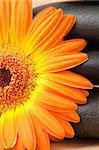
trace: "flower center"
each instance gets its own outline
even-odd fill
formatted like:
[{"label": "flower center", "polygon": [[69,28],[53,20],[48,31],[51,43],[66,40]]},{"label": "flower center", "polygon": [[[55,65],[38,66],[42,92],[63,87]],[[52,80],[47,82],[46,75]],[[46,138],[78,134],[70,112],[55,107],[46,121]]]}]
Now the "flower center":
[{"label": "flower center", "polygon": [[11,81],[11,76],[13,75],[11,75],[9,70],[5,68],[1,68],[3,69],[0,69],[0,87],[4,88],[5,86],[9,85],[9,84]]},{"label": "flower center", "polygon": [[17,103],[22,102],[27,93],[31,87],[34,87],[34,81],[32,81],[33,75],[31,79],[31,73],[30,73],[28,64],[25,64],[20,60],[15,57],[10,55],[7,55],[5,56],[0,57],[0,105],[2,104],[4,106],[10,106]]}]

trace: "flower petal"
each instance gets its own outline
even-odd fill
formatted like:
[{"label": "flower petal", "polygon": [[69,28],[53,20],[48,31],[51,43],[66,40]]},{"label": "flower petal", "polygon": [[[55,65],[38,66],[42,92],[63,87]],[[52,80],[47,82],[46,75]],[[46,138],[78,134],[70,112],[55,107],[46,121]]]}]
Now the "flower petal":
[{"label": "flower petal", "polygon": [[58,45],[53,47],[54,48],[45,49],[42,53],[42,55],[46,56],[45,55],[47,56],[49,55],[53,55],[60,54],[70,52],[78,52],[82,51],[85,47],[87,43],[86,42],[84,39],[79,39],[81,38],[77,39],[67,40],[62,42]]},{"label": "flower petal", "polygon": [[17,6],[17,0],[12,1],[10,2],[11,14],[10,28],[10,34],[9,32],[10,36],[10,40],[11,44],[16,45],[18,45],[17,42],[16,27],[16,20],[15,22],[16,18]]},{"label": "flower petal", "polygon": [[25,42],[29,37],[30,39],[33,33],[44,20],[45,22],[45,19],[51,15],[56,9],[55,7],[49,7],[47,8],[46,8],[41,11],[34,17],[30,26],[28,30],[27,34],[25,38]]},{"label": "flower petal", "polygon": [[37,85],[43,88],[41,89],[44,91],[51,92],[52,94],[52,92],[56,94],[56,95],[60,95],[68,99],[69,99],[74,102],[79,103],[85,103],[86,101],[86,96],[79,90],[81,89],[78,89],[70,87],[60,84],[56,82],[51,81],[46,79],[40,78],[42,79],[39,78],[37,82]]},{"label": "flower petal", "polygon": [[35,64],[35,69],[37,73],[41,73],[54,72],[62,71],[68,69],[69,69],[81,64],[81,63],[85,63],[84,62],[89,59],[88,58],[87,54],[83,53],[78,53],[80,52],[75,53],[69,52],[69,53],[61,55],[51,56],[51,58],[48,58],[44,57],[37,62],[37,64]]},{"label": "flower petal", "polygon": [[89,92],[86,90],[81,90],[81,91],[87,98],[89,96]]},{"label": "flower petal", "polygon": [[12,149],[15,150],[25,150],[25,149],[22,143],[21,138],[18,137],[17,140],[17,142],[14,148]]},{"label": "flower petal", "polygon": [[35,129],[36,136],[37,146],[37,150],[44,150],[45,148],[45,144],[46,146],[46,150],[50,150],[50,143],[48,135],[41,127],[39,124],[39,123],[35,118],[33,121]]},{"label": "flower petal", "polygon": [[51,47],[55,46],[57,42],[58,43],[65,35],[69,34],[68,33],[72,28],[76,21],[76,17],[74,16],[69,15],[67,16],[63,16],[59,24],[52,34],[40,45],[42,46],[39,46],[38,51],[40,52]]},{"label": "flower petal", "polygon": [[18,130],[18,134],[20,138],[21,137],[22,142],[25,148],[35,150],[36,144],[35,134],[33,128],[33,127],[30,116],[26,113],[23,107],[24,106],[21,106],[17,107],[15,112],[16,114],[16,121]]},{"label": "flower petal", "polygon": [[68,121],[76,123],[80,122],[80,118],[76,111],[72,110],[64,112],[66,113],[62,112],[64,113],[58,112],[56,114],[56,111],[55,113],[53,109],[53,112],[51,112],[53,115],[66,121]]},{"label": "flower petal", "polygon": [[58,119],[62,125],[65,131],[65,137],[68,138],[73,138],[75,134],[74,130],[70,123],[68,121],[64,121],[63,119],[58,118]]},{"label": "flower petal", "polygon": [[[62,16],[62,10],[60,9],[56,10],[54,10],[53,13],[51,13],[47,18],[46,17],[44,21],[40,23],[38,27],[34,30],[34,27],[31,35],[31,32],[30,35],[27,40],[27,43],[25,49],[27,49],[29,53],[33,51],[33,47],[34,49],[36,45],[37,47],[39,43],[43,40],[44,41],[50,34],[51,36],[51,34],[55,29],[58,24],[59,23]],[[42,31],[44,32],[41,32]]]},{"label": "flower petal", "polygon": [[61,140],[54,137],[50,135],[49,136],[50,139],[53,143],[53,141],[56,142],[60,142]]},{"label": "flower petal", "polygon": [[41,77],[54,81],[58,83],[60,83],[71,87],[85,89],[92,89],[93,87],[92,83],[87,79],[80,75],[72,72],[70,71],[62,71],[64,72],[59,72],[55,73],[43,74],[39,76],[43,76]]},{"label": "flower petal", "polygon": [[30,0],[23,0],[17,1],[19,0],[12,0],[14,1],[10,1],[11,15],[10,31],[10,40],[11,44],[14,44],[15,46],[19,46],[20,42],[21,42],[22,45],[22,42],[24,38],[24,37],[26,34],[31,22],[32,22],[32,1]]},{"label": "flower petal", "polygon": [[73,110],[77,109],[77,105],[69,100],[64,98],[63,97],[52,94],[46,92],[42,94],[40,93],[35,96],[39,97],[41,98],[37,100],[37,103],[44,107],[44,105],[47,110],[58,111],[59,112],[60,111]]},{"label": "flower petal", "polygon": [[9,148],[13,148],[16,143],[17,139],[17,134],[16,125],[15,121],[14,110],[10,110],[6,112],[3,117],[2,132],[4,147],[7,149]]},{"label": "flower petal", "polygon": [[0,150],[4,150],[5,149],[3,144],[2,131],[2,121],[3,119],[1,115],[0,118]]},{"label": "flower petal", "polygon": [[57,137],[55,138],[63,139],[64,137],[64,131],[62,127],[55,117],[50,113],[46,110],[38,106],[33,107],[33,105],[32,101],[31,101],[29,106],[26,105],[27,108],[31,114],[32,117],[33,115],[33,120],[35,116],[36,118],[39,122],[40,126],[48,133],[51,135]]},{"label": "flower petal", "polygon": [[0,44],[2,42],[8,44],[8,35],[9,31],[10,17],[10,12],[9,1],[1,0],[0,1]]},{"label": "flower petal", "polygon": [[15,22],[16,20],[16,32],[18,40],[18,41],[22,43],[22,40],[26,34],[29,27],[32,21],[32,1],[30,0],[20,0],[19,2],[18,0],[17,10],[17,14],[15,20],[16,18]]}]

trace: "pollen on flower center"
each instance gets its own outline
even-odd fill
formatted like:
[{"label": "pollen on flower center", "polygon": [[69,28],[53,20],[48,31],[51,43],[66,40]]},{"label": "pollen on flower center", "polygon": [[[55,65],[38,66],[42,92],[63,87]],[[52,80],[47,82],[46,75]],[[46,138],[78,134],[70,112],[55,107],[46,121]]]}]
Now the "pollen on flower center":
[{"label": "pollen on flower center", "polygon": [[5,55],[7,56],[1,56],[0,59],[0,104],[7,105],[7,106],[10,105],[18,103],[22,101],[23,97],[25,97],[26,93],[26,91],[30,85],[32,81],[30,83],[30,75],[31,77],[29,70],[28,64],[25,64],[21,61],[15,57],[10,55]]}]

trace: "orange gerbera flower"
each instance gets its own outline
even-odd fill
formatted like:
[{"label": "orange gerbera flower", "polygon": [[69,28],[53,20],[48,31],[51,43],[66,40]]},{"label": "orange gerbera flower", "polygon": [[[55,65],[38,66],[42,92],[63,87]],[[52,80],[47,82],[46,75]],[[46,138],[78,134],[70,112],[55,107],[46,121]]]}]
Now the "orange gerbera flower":
[{"label": "orange gerbera flower", "polygon": [[80,75],[74,73],[70,71],[66,70],[76,66],[86,61],[89,57],[85,54],[80,52],[86,45],[86,41],[83,39],[75,39],[64,41],[62,40],[65,35],[69,32],[75,23],[77,17],[69,15],[62,17],[62,10],[51,7],[45,9],[38,14],[32,20],[32,4],[31,0],[0,0],[0,150],[8,149],[21,150],[35,150],[36,148],[39,150],[44,150],[46,145],[46,150],[50,149],[49,139],[64,139],[65,136],[69,138],[74,136],[74,131],[69,122],[79,122],[80,118],[76,112],[77,107],[76,103],[83,104],[87,102],[86,97],[88,96],[88,92],[83,89],[88,89],[92,88],[92,84],[86,79]]}]

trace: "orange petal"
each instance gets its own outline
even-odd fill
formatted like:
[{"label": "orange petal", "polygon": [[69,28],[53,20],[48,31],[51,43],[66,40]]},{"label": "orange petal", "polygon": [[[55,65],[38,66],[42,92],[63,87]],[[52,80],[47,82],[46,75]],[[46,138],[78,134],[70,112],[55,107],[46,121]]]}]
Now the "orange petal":
[{"label": "orange petal", "polygon": [[25,150],[25,149],[22,143],[21,138],[18,137],[17,140],[17,142],[14,148],[12,149],[15,150]]},{"label": "orange petal", "polygon": [[[10,40],[11,44],[14,44],[15,46],[19,46],[20,42],[21,42],[22,45],[22,42],[24,38],[24,37],[26,34],[32,20],[32,1],[30,0],[21,0],[23,1],[14,0],[12,1],[10,1],[11,15],[10,13],[11,17],[10,30]],[[24,12],[25,10],[25,14]],[[16,13],[17,11],[17,15]]]},{"label": "orange petal", "polygon": [[[42,39],[45,40],[45,35],[46,37],[47,38],[50,34],[51,36],[51,34],[55,29],[58,24],[59,23],[62,16],[63,11],[61,9],[57,9],[59,10],[56,10],[53,14],[48,17],[50,18],[45,20],[47,21],[45,21],[40,25],[38,26],[39,30],[37,28],[36,31],[37,32],[33,34],[35,35],[36,34],[36,35],[35,38],[36,36],[35,43],[37,40],[38,44]],[[43,29],[43,32],[40,33],[39,32],[41,30],[39,29]],[[37,34],[39,33],[39,35]],[[38,32],[37,31],[38,30]]]},{"label": "orange petal", "polygon": [[53,11],[57,9],[56,8],[52,6],[50,6],[42,10],[38,13],[35,15],[33,20],[35,20],[32,22],[35,22],[35,26],[36,27],[32,26],[36,29],[40,24],[41,23],[51,14],[52,14]]},{"label": "orange petal", "polygon": [[10,14],[9,1],[1,0],[0,1],[0,42],[2,42],[8,44],[8,36],[9,30],[10,18]]},{"label": "orange petal", "polygon": [[35,134],[34,131],[32,122],[30,116],[29,117],[28,113],[26,113],[23,107],[24,106],[21,106],[17,107],[15,112],[16,114],[16,121],[18,130],[18,134],[20,138],[21,137],[22,142],[25,148],[35,150],[36,144]]},{"label": "orange petal", "polygon": [[48,17],[53,13],[55,13],[53,12],[57,9],[54,7],[50,7],[46,8],[41,11],[36,15],[32,21],[32,22],[27,33],[26,38],[25,40],[30,37],[30,39],[33,33],[37,28],[37,26],[38,28],[40,24],[44,21],[46,21],[44,20],[48,18],[46,17]]},{"label": "orange petal", "polygon": [[51,135],[57,137],[55,138],[63,139],[64,135],[64,131],[62,127],[55,117],[50,113],[46,110],[42,108],[38,107],[40,106],[36,107],[38,106],[33,107],[32,108],[33,104],[31,101],[29,108],[28,108],[30,113],[32,114],[30,115],[34,116],[33,118],[33,120],[35,116],[38,120],[39,122],[39,123],[45,131]]},{"label": "orange petal", "polygon": [[39,48],[40,51],[40,48],[43,52],[44,49],[47,49],[54,46],[54,44],[55,46],[57,42],[58,43],[64,36],[68,34],[68,33],[72,28],[76,21],[76,17],[74,16],[69,15],[67,16],[63,16],[59,24],[53,33],[48,37],[46,41],[43,42]]},{"label": "orange petal", "polygon": [[[62,141],[62,140],[58,139],[50,135],[49,135],[49,137],[51,141],[59,142]],[[64,140],[64,139],[63,140]]]},{"label": "orange petal", "polygon": [[57,111],[55,112],[59,111],[57,112],[62,111],[71,110],[75,109],[73,110],[77,109],[77,105],[69,100],[64,98],[63,97],[52,94],[46,92],[41,94],[40,93],[36,95],[36,96],[41,98],[37,100],[37,103],[39,103],[41,107],[42,105],[44,108],[44,105],[47,110]]},{"label": "orange petal", "polygon": [[19,42],[23,43],[21,42],[23,41],[19,41],[23,39],[27,32],[28,28],[32,21],[32,1],[30,0],[21,0],[19,1],[18,2],[17,9],[17,13],[15,17],[16,21],[16,32]]},{"label": "orange petal", "polygon": [[87,89],[92,89],[93,87],[92,83],[87,79],[80,75],[72,72],[70,71],[65,71],[61,72],[53,73],[41,75],[43,78],[47,78],[48,79],[56,82],[59,83],[72,87],[76,88]]},{"label": "orange petal", "polygon": [[62,42],[58,45],[52,48],[44,50],[44,52],[42,52],[44,56],[47,55],[52,55],[64,53],[69,52],[79,52],[84,49],[87,43],[86,42],[84,39],[73,39],[71,40],[67,40]]},{"label": "orange petal", "polygon": [[89,92],[86,90],[81,90],[81,91],[87,98],[89,96]]},{"label": "orange petal", "polygon": [[45,144],[46,146],[46,150],[50,150],[50,143],[48,135],[41,127],[39,124],[39,123],[36,119],[34,120],[33,121],[35,129],[36,136],[37,146],[37,150],[44,150],[45,148]]},{"label": "orange petal", "polygon": [[39,24],[39,25],[36,29],[35,31],[33,27],[32,35],[30,32],[31,36],[32,37],[28,37],[27,41],[27,45],[26,45],[25,49],[28,49],[29,52],[32,52],[34,47],[34,46],[38,45],[41,41],[44,41],[47,37],[51,35],[51,34],[55,29],[58,23],[59,23],[62,16],[62,10],[61,9],[55,10],[54,9],[53,13],[48,16],[44,21]]},{"label": "orange petal", "polygon": [[54,112],[51,112],[53,115],[66,121],[68,121],[76,123],[80,122],[80,118],[77,112],[73,110],[69,110],[71,111],[67,111],[64,113],[57,112],[57,113],[53,111]]},{"label": "orange petal", "polygon": [[10,13],[11,17],[10,15],[11,19],[10,24],[10,40],[11,44],[16,45],[17,43],[16,29],[16,23],[15,19],[16,19],[17,5],[17,0],[12,0],[14,1],[10,1],[11,15]]},{"label": "orange petal", "polygon": [[56,95],[61,95],[68,99],[71,99],[69,100],[73,101],[77,103],[82,103],[80,102],[85,103],[86,101],[86,96],[79,90],[81,89],[78,89],[70,87],[60,84],[56,82],[51,81],[46,79],[41,78],[41,80],[39,77],[39,82],[37,81],[38,86],[42,87],[43,90],[46,91],[50,92],[50,89],[52,89],[51,93],[52,92],[55,92]]},{"label": "orange petal", "polygon": [[13,148],[16,143],[17,139],[17,131],[15,121],[14,110],[10,110],[6,112],[3,117],[2,132],[3,143],[5,148],[8,149],[9,148]]},{"label": "orange petal", "polygon": [[37,73],[52,72],[56,72],[61,71],[72,68],[76,66],[82,64],[80,63],[84,63],[87,59],[88,61],[88,57],[87,54],[83,53],[75,53],[69,52],[69,53],[61,55],[52,56],[48,58],[46,57],[39,60],[35,66],[35,69]]},{"label": "orange petal", "polygon": [[63,119],[58,118],[58,119],[62,125],[65,131],[65,137],[68,138],[73,138],[75,134],[74,130],[70,123],[67,121],[61,120]]}]

